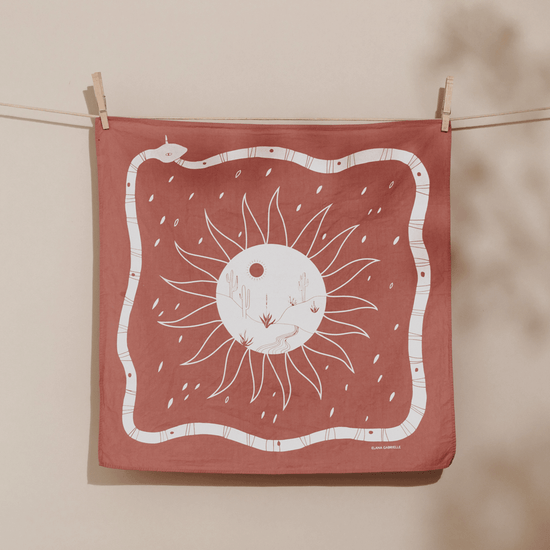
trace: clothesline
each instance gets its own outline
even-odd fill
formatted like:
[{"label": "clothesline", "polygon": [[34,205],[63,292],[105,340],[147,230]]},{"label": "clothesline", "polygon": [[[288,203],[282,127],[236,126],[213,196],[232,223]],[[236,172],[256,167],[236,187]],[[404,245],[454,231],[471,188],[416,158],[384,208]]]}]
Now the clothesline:
[{"label": "clothesline", "polygon": [[[311,121],[320,122],[324,121],[331,122],[378,122],[391,121],[420,120],[416,118],[322,118],[324,117],[312,118],[288,117],[284,118],[262,117],[124,117],[127,118],[135,118],[157,120],[207,121],[244,121]],[[460,121],[477,119],[482,118],[489,118],[520,114],[550,110],[550,107],[536,108],[495,113],[457,117],[450,117],[450,121]],[[13,104],[5,103],[0,103],[0,106],[59,114],[83,117],[92,119],[99,118],[100,115],[82,113]],[[529,122],[548,119],[529,119],[521,122]]]}]

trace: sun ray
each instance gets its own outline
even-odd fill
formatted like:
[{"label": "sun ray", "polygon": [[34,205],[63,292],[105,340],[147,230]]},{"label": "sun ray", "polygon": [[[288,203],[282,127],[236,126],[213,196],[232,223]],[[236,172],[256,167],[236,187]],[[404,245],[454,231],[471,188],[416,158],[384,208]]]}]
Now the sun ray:
[{"label": "sun ray", "polygon": [[[361,328],[353,324],[347,323],[342,321],[338,321],[329,317],[325,313],[324,320],[353,329],[355,329],[351,332],[336,332],[330,333],[323,330],[318,333],[328,336],[339,336],[355,334],[363,336],[370,338],[368,334]],[[339,329],[341,327],[335,327],[335,329]]]},{"label": "sun ray", "polygon": [[[372,309],[377,311],[378,309],[373,303],[366,300],[357,296],[347,295],[327,295],[327,298],[330,298],[329,304],[333,305],[333,307],[345,307],[346,302],[351,301],[358,301],[361,303],[367,305],[359,305],[355,307],[345,309],[335,310],[325,310],[325,314],[331,314],[346,313],[359,310],[366,309]],[[345,302],[340,305],[334,302],[341,301]]]},{"label": "sun ray", "polygon": [[201,352],[204,349],[208,342],[214,335],[223,325],[223,324],[220,320],[218,325],[210,334],[205,340],[201,347],[200,348],[197,352],[189,361],[193,361]]},{"label": "sun ray", "polygon": [[[169,282],[174,283],[182,285],[187,285],[203,283],[212,284],[216,284],[217,282],[218,281],[204,280],[196,280],[194,281],[185,281],[179,282],[175,281],[171,281]],[[168,282],[168,280],[159,275],[162,278]]]},{"label": "sun ray", "polygon": [[313,366],[307,355],[303,346],[300,346],[309,367],[312,372],[315,376],[314,378],[307,375],[303,371],[303,369],[298,368],[297,364],[290,354],[287,355],[292,365],[297,372],[314,387],[321,400],[322,398],[322,384],[319,376],[316,370]]},{"label": "sun ray", "polygon": [[315,243],[321,227],[325,217],[329,210],[332,205],[328,205],[314,216],[304,227],[294,242],[290,247],[298,249],[296,246],[302,236],[306,231],[306,230],[315,220],[317,218],[321,215],[315,234],[305,255],[308,257]]},{"label": "sun ray", "polygon": [[341,362],[342,363],[349,369],[349,365],[342,359],[336,356],[319,351],[312,348],[304,344],[303,347],[308,350],[316,354],[331,358]]},{"label": "sun ray", "polygon": [[217,282],[217,278],[212,274],[204,269],[200,267],[199,267],[189,260],[189,259],[184,255],[188,253],[180,247],[177,243],[178,242],[174,242],[176,249],[178,253],[188,264],[211,277],[214,281],[215,282]]},{"label": "sun ray", "polygon": [[235,340],[231,337],[224,342],[217,348],[215,350],[205,357],[201,359],[197,360],[190,360],[180,364],[183,366],[186,366],[200,363],[200,362],[204,361],[209,358],[216,354],[219,350],[229,342],[231,341],[235,342]]},{"label": "sun ray", "polygon": [[[286,359],[287,354],[285,352],[285,372],[280,374],[283,376],[279,376],[279,375],[275,366],[271,359],[270,355],[267,355],[268,360],[281,388],[283,399],[283,410],[285,409],[289,402],[292,390],[291,382],[288,370],[288,367]],[[287,388],[285,392],[285,390],[285,384]]]},{"label": "sun ray", "polygon": [[196,328],[216,323],[221,322],[218,318],[217,320],[214,320],[202,323],[191,325],[175,325],[172,323],[176,323],[180,321],[158,321],[158,323],[169,328],[180,328],[184,329],[189,328]]},{"label": "sun ray", "polygon": [[348,262],[346,265],[342,266],[334,271],[325,275],[324,272],[322,274],[324,278],[330,277],[338,273],[342,270],[355,263],[360,262],[367,261],[368,263],[365,267],[369,266],[370,265],[379,261],[379,260],[371,258],[358,258],[358,259]]},{"label": "sun ray", "polygon": [[317,332],[318,335],[322,338],[326,340],[338,348],[339,348],[342,353],[343,353],[347,360],[347,365],[351,372],[355,372],[351,361],[345,350],[338,344],[331,339]]},{"label": "sun ray", "polygon": [[[167,322],[172,324],[169,326],[175,326],[174,323],[178,323],[186,319],[204,309],[211,306],[216,304],[216,300],[212,302],[207,304],[200,307],[192,312],[177,320],[171,321],[167,321],[160,324],[167,323]],[[180,327],[175,327],[178,328]]]},{"label": "sun ray", "polygon": [[194,253],[189,252],[184,250],[176,244],[185,254],[186,254],[193,257],[202,258],[207,260],[221,263],[225,265],[228,263],[226,260],[224,260],[217,258],[212,257]]},{"label": "sun ray", "polygon": [[242,213],[245,231],[245,249],[249,248],[249,242],[253,234],[247,223],[247,211],[253,221],[255,226],[258,231],[261,238],[261,242],[265,245],[266,240],[262,230],[261,229],[249,206],[246,197],[244,193],[242,203]]},{"label": "sun ray", "polygon": [[165,278],[161,276],[163,280],[178,291],[192,295],[208,298],[215,298],[215,295],[208,295],[202,294],[185,289],[178,286],[179,285],[187,285],[199,283],[216,283],[216,281],[196,281],[182,282],[172,281]]},{"label": "sun ray", "polygon": [[[222,232],[212,223],[207,214],[206,209],[204,212],[208,230],[210,234],[214,240],[218,245],[229,261],[232,256],[230,256],[222,245],[218,240],[214,234],[214,231],[220,236],[230,243],[234,244],[241,252],[243,249],[240,245],[228,237]],[[226,246],[229,250],[230,245],[226,242]]]},{"label": "sun ray", "polygon": [[332,358],[337,360],[344,364],[351,372],[355,372],[353,366],[349,357],[343,348],[335,342],[326,336],[320,334],[317,331],[313,336],[308,342],[313,346],[314,345],[313,337],[317,336],[323,340],[338,348],[337,353],[341,353],[345,359],[329,353],[324,352],[309,346],[304,345],[305,348],[312,352]]},{"label": "sun ray", "polygon": [[[324,272],[328,270],[337,259],[342,248],[350,236],[359,225],[350,227],[341,232],[319,251],[310,257],[311,260],[321,255],[322,255],[317,261],[316,264],[323,275]],[[319,264],[323,263],[323,258],[323,252],[326,257],[328,254],[328,259],[332,258],[329,264],[321,271],[322,268]],[[340,243],[336,252],[330,251]]]},{"label": "sun ray", "polygon": [[[212,394],[208,397],[210,398],[214,397],[222,393],[230,387],[236,379],[239,373],[245,358],[250,352],[250,350],[246,349],[245,350],[236,369],[233,374],[232,369],[236,363],[231,364],[228,360],[235,341],[234,341],[227,352],[222,380],[217,390]],[[229,377],[231,379],[228,383]]]},{"label": "sun ray", "polygon": [[[261,370],[261,377],[259,372],[255,372],[256,367],[253,366],[252,358],[253,354],[249,352],[249,363],[251,372],[253,387],[251,403],[257,399],[261,392],[263,386],[265,369],[265,358],[267,356],[262,354]],[[256,380],[261,379],[257,391],[256,388]]]},{"label": "sun ray", "polygon": [[355,274],[342,284],[336,288],[328,292],[327,291],[327,295],[330,295],[335,292],[339,290],[345,286],[352,280],[359,275],[362,271],[368,267],[373,263],[380,261],[378,260],[373,260],[373,261],[359,269]]},{"label": "sun ray", "polygon": [[273,202],[275,201],[275,207],[282,225],[284,233],[284,242],[285,246],[288,246],[288,236],[285,222],[283,216],[279,207],[279,187],[275,192],[270,201],[268,208],[268,221],[266,243],[270,243],[270,235],[273,239],[272,232],[272,218],[275,217],[271,215],[272,207]]}]

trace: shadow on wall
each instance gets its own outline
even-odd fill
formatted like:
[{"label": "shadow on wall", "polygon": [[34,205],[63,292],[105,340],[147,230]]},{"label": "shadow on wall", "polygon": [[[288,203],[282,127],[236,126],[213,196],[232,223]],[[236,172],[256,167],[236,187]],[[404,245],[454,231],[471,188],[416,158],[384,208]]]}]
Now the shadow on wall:
[{"label": "shadow on wall", "polygon": [[[462,330],[476,325],[479,313],[490,307],[506,316],[522,313],[521,336],[536,342],[544,342],[550,328],[550,299],[546,277],[550,263],[550,225],[547,213],[550,205],[550,187],[546,173],[550,165],[543,162],[547,155],[548,122],[463,131],[455,133],[452,163],[453,281],[456,293],[461,293],[461,300],[454,300],[454,321]],[[550,95],[550,66],[546,59],[541,60],[524,49],[522,40],[513,23],[491,8],[483,8],[457,11],[448,15],[441,26],[443,30],[436,57],[428,62],[430,74],[455,74],[455,112],[457,96],[456,89],[461,87],[474,95],[481,112],[492,112],[535,107]],[[466,124],[456,122],[457,128]]]},{"label": "shadow on wall", "polygon": [[467,478],[462,481],[460,491],[453,491],[453,496],[442,503],[434,522],[437,527],[434,547],[449,550],[543,550],[548,548],[550,543],[550,526],[548,521],[550,509],[549,480],[547,461],[550,451],[550,441],[547,437],[543,444],[533,444],[531,439],[517,443],[525,451],[520,457],[500,456],[488,460],[481,457],[469,469]]},{"label": "shadow on wall", "polygon": [[[550,290],[548,280],[550,269],[550,192],[548,150],[550,123],[542,122],[534,124],[513,124],[483,129],[458,131],[453,135],[452,194],[453,313],[458,437],[458,453],[454,467],[459,469],[460,479],[439,496],[432,522],[434,529],[433,547],[451,550],[509,550],[550,548],[550,475],[547,467],[550,445],[543,405],[546,401],[541,384],[550,363]],[[455,75],[454,116],[471,114],[457,104],[461,88],[474,96],[477,113],[536,108],[550,96],[550,66],[547,60],[529,51],[516,25],[495,9],[488,7],[453,11],[442,21],[437,53],[428,60],[424,68],[431,76]],[[461,431],[467,436],[461,453]],[[470,120],[455,126],[472,125]],[[529,397],[539,399],[533,406]],[[473,124],[493,123],[482,120]]]}]

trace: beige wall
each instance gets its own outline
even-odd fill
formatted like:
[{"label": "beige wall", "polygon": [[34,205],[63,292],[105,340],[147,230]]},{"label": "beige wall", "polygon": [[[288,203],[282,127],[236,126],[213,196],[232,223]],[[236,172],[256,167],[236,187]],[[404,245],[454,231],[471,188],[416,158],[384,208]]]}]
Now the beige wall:
[{"label": "beige wall", "polygon": [[[470,550],[544,549],[549,545],[550,357],[550,121],[454,132],[452,158],[454,357],[458,450],[454,464],[443,473],[301,477],[219,476],[112,471],[97,466],[98,378],[98,267],[97,186],[91,122],[84,119],[0,107],[1,343],[0,352],[0,538],[5,549],[40,549],[263,548]],[[0,18],[0,101],[85,112],[91,104],[91,73],[102,70],[110,114],[124,116],[257,117],[433,117],[440,87],[449,73],[455,76],[454,116],[550,105],[550,3],[545,0],[456,1],[424,0],[287,0],[119,1],[22,0],[3,3]]]}]

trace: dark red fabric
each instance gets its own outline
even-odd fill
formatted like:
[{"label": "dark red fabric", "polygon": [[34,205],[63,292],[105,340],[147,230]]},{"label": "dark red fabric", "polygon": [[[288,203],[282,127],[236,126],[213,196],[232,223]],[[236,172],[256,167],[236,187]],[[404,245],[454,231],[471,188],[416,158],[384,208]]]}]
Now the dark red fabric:
[{"label": "dark red fabric", "polygon": [[451,349],[449,185],[451,134],[441,132],[439,121],[329,126],[206,124],[110,118],[109,131],[96,124],[100,211],[100,465],[113,468],[166,471],[275,474],[419,471],[448,467],[455,453]]}]

